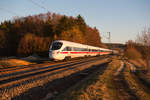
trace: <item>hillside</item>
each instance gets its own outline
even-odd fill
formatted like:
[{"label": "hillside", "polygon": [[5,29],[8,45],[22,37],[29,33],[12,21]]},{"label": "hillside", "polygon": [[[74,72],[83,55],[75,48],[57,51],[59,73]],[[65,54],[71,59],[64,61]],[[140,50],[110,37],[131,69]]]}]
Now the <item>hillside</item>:
[{"label": "hillside", "polygon": [[102,45],[101,41],[101,37],[99,36],[99,32],[96,28],[96,27],[93,28],[87,25],[83,17],[79,15],[76,17],[62,15],[48,12],[48,13],[18,18],[16,18],[10,21],[5,21],[0,24],[0,55],[3,56],[26,56],[35,53],[42,55],[47,55],[50,45],[52,41],[61,39],[80,43],[96,46],[100,46]]}]

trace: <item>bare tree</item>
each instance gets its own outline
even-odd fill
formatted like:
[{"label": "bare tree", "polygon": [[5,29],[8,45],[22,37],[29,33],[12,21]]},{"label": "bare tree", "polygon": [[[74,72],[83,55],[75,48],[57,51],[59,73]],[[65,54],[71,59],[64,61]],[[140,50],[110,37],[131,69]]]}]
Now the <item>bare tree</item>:
[{"label": "bare tree", "polygon": [[140,47],[140,50],[142,51],[142,55],[143,53],[145,60],[146,58],[147,63],[147,67],[150,72],[150,27],[145,27],[143,31],[139,34],[138,35],[136,41],[137,45],[138,43]]},{"label": "bare tree", "polygon": [[139,34],[138,35],[136,41],[138,43],[145,46],[150,46],[150,27],[146,28],[146,26],[143,31]]}]

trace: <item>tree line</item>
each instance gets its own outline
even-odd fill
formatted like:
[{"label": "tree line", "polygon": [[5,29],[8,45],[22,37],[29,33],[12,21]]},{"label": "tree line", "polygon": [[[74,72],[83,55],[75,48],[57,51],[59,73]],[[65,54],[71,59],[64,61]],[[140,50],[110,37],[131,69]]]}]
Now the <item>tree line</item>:
[{"label": "tree line", "polygon": [[145,28],[139,33],[141,34],[138,34],[136,39],[134,40],[136,41],[130,40],[126,43],[126,44],[127,48],[126,46],[127,50],[129,48],[134,48],[138,50],[142,55],[142,58],[147,59],[149,59],[150,61],[150,27],[146,28]]},{"label": "tree line", "polygon": [[146,27],[139,33],[141,34],[138,34],[136,39],[134,40],[136,41],[130,40],[126,43],[126,50],[125,50],[128,57],[134,59],[139,58],[137,59],[141,58],[145,60],[146,61],[148,70],[150,70],[150,27]]},{"label": "tree line", "polygon": [[48,12],[49,13],[31,16],[16,18],[12,20],[5,21],[0,24],[0,56],[26,56],[35,53],[39,54],[48,55],[49,48],[52,41],[57,40],[61,40],[59,39],[66,40],[81,43],[96,46],[102,46],[101,39],[99,32],[96,27],[93,28],[87,25],[84,19],[80,14],[76,17],[62,15]]}]

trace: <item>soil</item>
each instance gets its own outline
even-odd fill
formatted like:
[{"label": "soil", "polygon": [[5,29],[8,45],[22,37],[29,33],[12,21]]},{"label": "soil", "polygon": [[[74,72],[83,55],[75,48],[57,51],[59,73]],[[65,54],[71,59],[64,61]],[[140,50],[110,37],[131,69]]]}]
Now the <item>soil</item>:
[{"label": "soil", "polygon": [[118,94],[117,97],[121,100],[138,100],[138,99],[134,93],[130,90],[128,85],[126,81],[125,80],[124,75],[123,77],[122,73],[119,75],[114,77],[113,83],[115,87],[116,88],[118,93],[116,94]]}]

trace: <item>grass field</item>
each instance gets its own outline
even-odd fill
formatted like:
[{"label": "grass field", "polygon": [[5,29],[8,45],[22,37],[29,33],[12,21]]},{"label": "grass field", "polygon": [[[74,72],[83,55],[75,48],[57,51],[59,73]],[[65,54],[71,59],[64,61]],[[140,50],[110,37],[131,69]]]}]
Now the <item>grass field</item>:
[{"label": "grass field", "polygon": [[3,59],[5,60],[0,60],[0,68],[5,68],[17,66],[20,66],[34,64],[32,63],[31,62],[19,59]]}]

